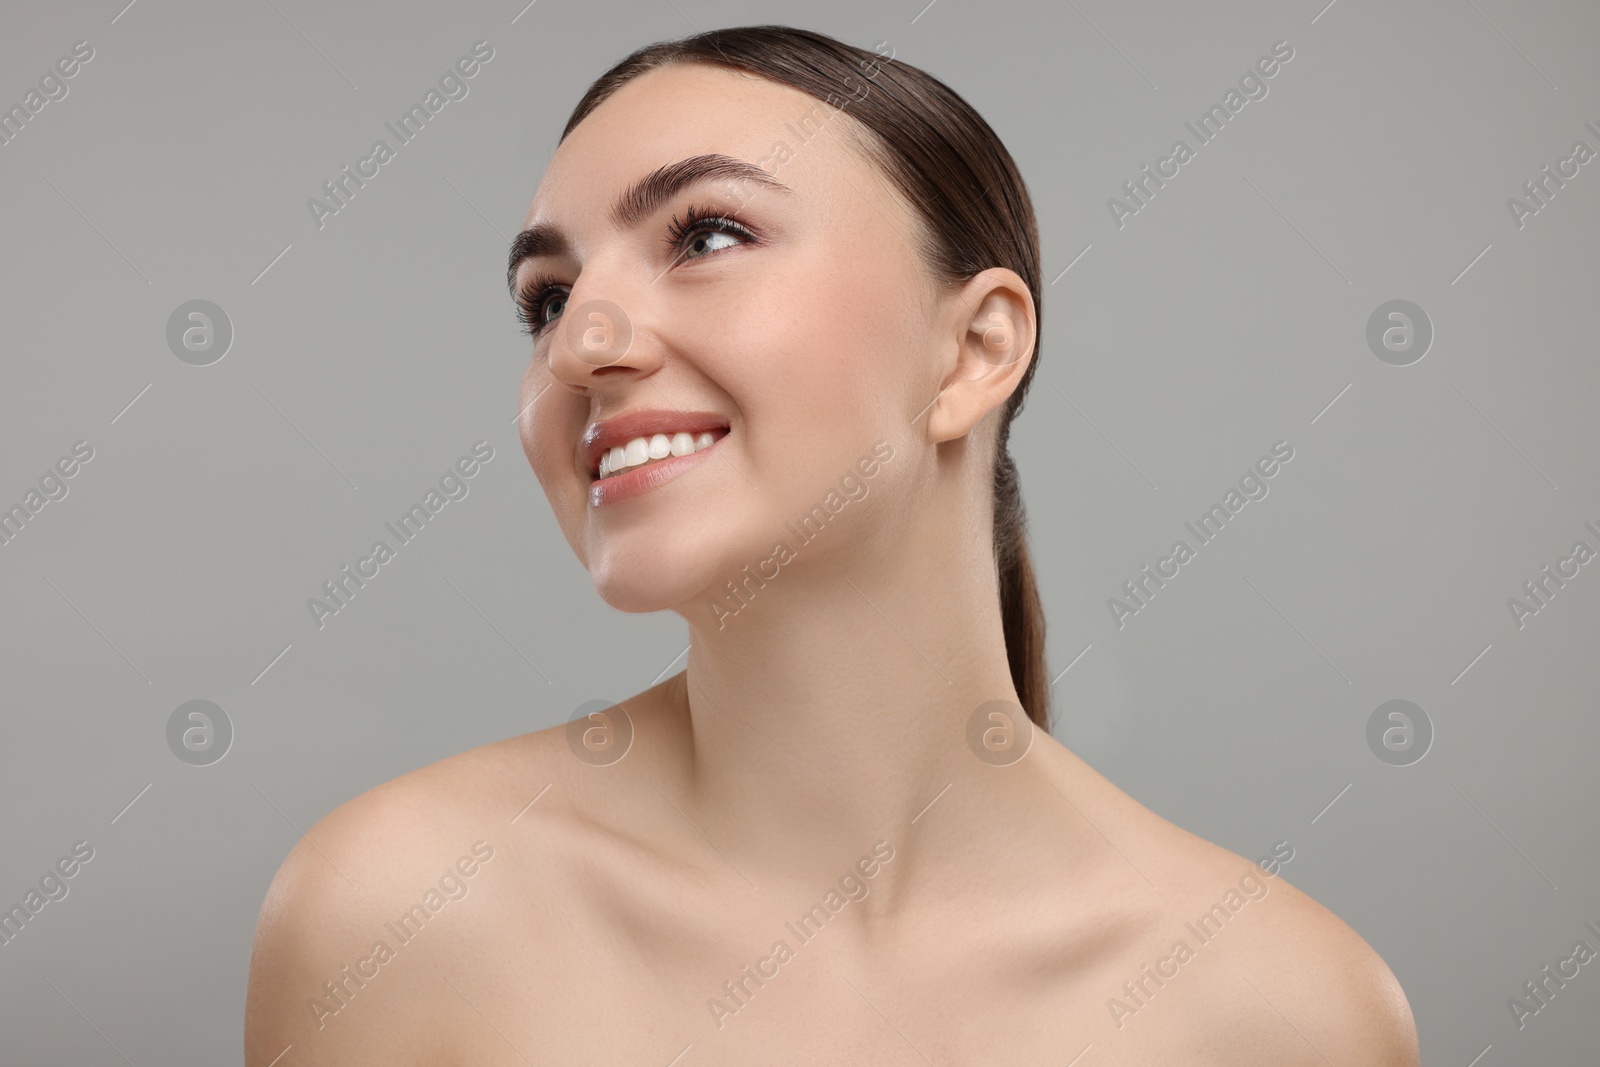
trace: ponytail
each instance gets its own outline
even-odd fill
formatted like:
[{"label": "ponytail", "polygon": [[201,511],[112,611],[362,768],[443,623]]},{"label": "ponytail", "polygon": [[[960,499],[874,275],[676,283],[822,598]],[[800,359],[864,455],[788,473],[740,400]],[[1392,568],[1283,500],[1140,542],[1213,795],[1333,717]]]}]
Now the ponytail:
[{"label": "ponytail", "polygon": [[1048,733],[1050,729],[1050,687],[1045,660],[1045,617],[1027,543],[1026,517],[1021,497],[1017,468],[1003,440],[997,450],[994,483],[994,544],[1005,645],[1013,683],[1020,703],[1033,723]]}]

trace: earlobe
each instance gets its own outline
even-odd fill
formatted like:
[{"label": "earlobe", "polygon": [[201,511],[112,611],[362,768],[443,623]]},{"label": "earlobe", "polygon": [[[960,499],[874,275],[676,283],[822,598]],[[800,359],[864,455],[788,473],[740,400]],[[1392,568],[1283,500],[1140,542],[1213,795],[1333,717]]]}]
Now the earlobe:
[{"label": "earlobe", "polygon": [[977,274],[954,298],[957,304],[955,362],[944,382],[929,418],[931,440],[940,442],[965,436],[990,412],[1004,405],[1021,381],[1032,358],[1035,344],[1036,314],[1032,296],[1022,278],[1009,269],[995,268]]}]

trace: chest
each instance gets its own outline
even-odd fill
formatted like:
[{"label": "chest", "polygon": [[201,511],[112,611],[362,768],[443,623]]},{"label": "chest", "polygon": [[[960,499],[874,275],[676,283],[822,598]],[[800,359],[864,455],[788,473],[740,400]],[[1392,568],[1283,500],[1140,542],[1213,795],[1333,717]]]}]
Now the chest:
[{"label": "chest", "polygon": [[786,930],[765,941],[733,938],[687,947],[670,959],[633,952],[625,938],[586,938],[587,950],[534,959],[507,953],[480,960],[471,977],[481,996],[462,985],[471,1005],[455,1004],[458,1062],[552,1064],[635,1062],[677,1066],[763,1063],[775,1067],[861,1061],[895,1067],[1057,1063],[1091,1067],[1158,1062],[1245,1063],[1223,1049],[1206,1007],[1218,983],[1234,978],[1215,965],[1207,975],[1197,967],[1157,988],[1147,978],[1138,1005],[1119,985],[1117,963],[1136,981],[1142,973],[1138,962],[1109,959],[1087,967],[1030,974],[999,960],[941,952],[940,932],[930,930],[922,953],[872,953],[816,935],[805,941]]}]

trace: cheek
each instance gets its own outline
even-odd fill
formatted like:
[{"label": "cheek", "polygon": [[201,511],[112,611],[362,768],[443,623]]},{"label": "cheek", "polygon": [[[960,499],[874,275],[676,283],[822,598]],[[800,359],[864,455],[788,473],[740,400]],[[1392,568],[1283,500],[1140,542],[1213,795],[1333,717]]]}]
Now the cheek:
[{"label": "cheek", "polygon": [[856,407],[870,393],[859,376],[864,372],[853,350],[858,341],[827,309],[828,294],[803,285],[760,303],[740,317],[726,347],[719,347],[719,367],[706,369],[737,406],[745,433],[739,448],[760,472],[761,496],[788,508],[795,492],[811,492],[815,478],[814,466],[833,466],[833,450],[854,434],[851,427],[863,419]]},{"label": "cheek", "polygon": [[861,247],[855,254],[835,260],[831,271],[819,277],[816,298],[819,322],[826,325],[831,342],[829,369],[859,386],[879,390],[904,381],[908,369],[907,361],[921,342],[919,330],[927,329],[922,314],[922,296],[908,262],[896,246]]},{"label": "cheek", "polygon": [[581,491],[575,480],[574,444],[582,427],[582,401],[554,380],[544,360],[535,360],[524,377],[519,394],[519,436],[525,456],[558,514],[562,514],[565,496]]},{"label": "cheek", "polygon": [[531,362],[522,380],[518,395],[518,433],[525,453],[532,464],[536,460],[535,437],[538,431],[536,398],[540,398],[540,392],[551,383],[551,376],[546,365],[541,361],[536,359]]},{"label": "cheek", "polygon": [[900,364],[908,342],[903,326],[904,316],[896,311],[907,299],[880,264],[850,258],[844,261],[824,259],[790,265],[782,279],[772,278],[762,299],[747,302],[726,351],[738,356],[729,366],[752,405],[760,402],[777,414],[816,425],[846,425],[860,420],[860,405],[869,405],[904,368]]},{"label": "cheek", "polygon": [[562,394],[572,395],[557,383],[545,359],[536,357],[531,362],[522,380],[518,396],[518,427],[525,449],[532,459],[535,444],[542,447],[548,440],[552,425],[560,421]]}]

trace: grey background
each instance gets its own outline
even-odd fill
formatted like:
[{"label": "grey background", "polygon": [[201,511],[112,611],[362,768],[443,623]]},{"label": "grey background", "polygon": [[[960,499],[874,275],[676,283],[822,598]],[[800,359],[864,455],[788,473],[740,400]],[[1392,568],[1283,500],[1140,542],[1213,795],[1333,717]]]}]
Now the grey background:
[{"label": "grey background", "polygon": [[[1017,156],[1039,212],[1046,278],[1041,373],[1014,436],[1049,620],[1058,736],[1135,797],[1189,830],[1251,858],[1292,842],[1286,876],[1351,924],[1389,963],[1411,998],[1427,1064],[1568,1064],[1600,1037],[1600,977],[1591,964],[1518,1033],[1506,1001],[1600,922],[1595,713],[1600,564],[1590,564],[1519,630],[1505,602],[1600,522],[1594,321],[1600,162],[1590,163],[1519,231],[1505,201],[1600,122],[1600,12],[1591,3],[1454,0],[1205,4],[710,2],[404,4],[111,2],[7,7],[0,19],[0,105],[12,105],[81,38],[96,55],[0,154],[1,505],[10,506],[80,438],[96,455],[0,554],[0,903],[11,905],[80,838],[96,856],[0,955],[0,1060],[18,1064],[237,1063],[252,926],[270,877],[303,828],[365,788],[466,748],[561,722],[584,700],[631,695],[678,665],[685,628],[677,616],[623,616],[601,603],[553,522],[512,426],[526,351],[503,286],[504,254],[571,107],[590,80],[636,45],[713,26],[775,21],[815,28],[926,68],[973,102]],[[481,438],[496,454],[457,500],[319,632],[304,604]],[[1296,450],[1269,487],[1121,630],[1105,605],[1281,438]],[[495,58],[320,231],[305,204],[481,38]],[[1295,58],[1121,230],[1105,205],[1282,38]],[[234,724],[232,750],[210,767],[180,762],[165,741],[171,711],[194,698],[217,702]],[[1367,348],[1367,317],[1392,298],[1417,302],[1436,330],[1425,359],[1395,368]],[[1420,763],[1390,767],[1365,742],[1372,710],[1399,697],[1423,707],[1437,735]],[[235,330],[225,359],[196,368],[167,349],[167,317],[192,298],[220,304]]]}]

